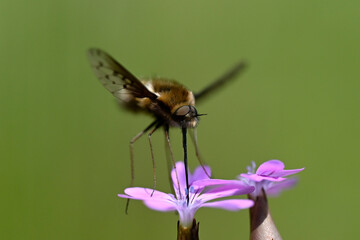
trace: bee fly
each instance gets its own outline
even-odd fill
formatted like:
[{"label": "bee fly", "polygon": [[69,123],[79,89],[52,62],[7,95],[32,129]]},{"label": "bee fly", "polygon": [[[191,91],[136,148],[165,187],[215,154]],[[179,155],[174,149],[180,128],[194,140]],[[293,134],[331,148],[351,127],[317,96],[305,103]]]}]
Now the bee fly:
[{"label": "bee fly", "polygon": [[148,135],[151,153],[153,167],[154,185],[154,190],[156,186],[155,164],[151,140],[151,135],[160,127],[164,127],[165,136],[171,156],[173,165],[175,168],[175,162],[171,148],[169,134],[169,127],[179,127],[182,131],[182,137],[187,190],[189,187],[188,179],[187,148],[186,136],[188,127],[194,129],[193,139],[195,147],[196,155],[201,165],[203,166],[198,150],[196,133],[195,129],[199,120],[199,116],[204,115],[198,113],[195,107],[195,101],[201,99],[209,93],[216,89],[224,83],[231,79],[245,67],[244,62],[241,62],[224,75],[216,80],[203,90],[195,94],[177,82],[163,79],[139,80],[112,57],[100,49],[90,49],[88,52],[88,57],[94,72],[104,87],[123,103],[124,106],[130,110],[146,112],[152,114],[156,119],[142,131],[132,138],[130,142],[131,178],[130,186],[133,186],[134,180],[134,166],[133,145],[142,135],[151,130]]}]

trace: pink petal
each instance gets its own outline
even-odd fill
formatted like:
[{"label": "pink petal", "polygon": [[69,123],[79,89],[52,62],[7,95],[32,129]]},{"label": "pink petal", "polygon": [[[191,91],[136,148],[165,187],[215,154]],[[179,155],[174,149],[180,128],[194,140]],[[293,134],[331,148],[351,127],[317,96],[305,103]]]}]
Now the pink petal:
[{"label": "pink petal", "polygon": [[284,163],[278,160],[270,160],[260,165],[256,172],[257,175],[264,176],[273,177],[277,178],[278,177],[282,177],[297,173],[303,170],[304,170],[304,168],[298,169],[288,170],[284,170],[285,166]]},{"label": "pink petal", "polygon": [[[218,193],[224,191],[232,190],[232,189],[236,190],[237,194],[238,195],[247,194],[253,191],[253,187],[238,180],[230,180],[214,179],[211,179],[207,180],[203,180],[199,181],[199,186],[206,187],[204,191],[203,190],[203,194],[214,193]],[[198,181],[197,181],[193,184],[197,185]]]},{"label": "pink petal", "polygon": [[226,192],[230,190],[235,190],[234,195],[241,195],[248,194],[254,191],[255,189],[255,187],[243,183],[239,181],[237,182],[239,183],[235,184],[222,185],[214,187],[206,188],[203,194],[216,193]]},{"label": "pink petal", "polygon": [[278,182],[285,180],[287,178],[275,177],[273,175],[269,176],[260,176],[256,174],[240,174],[240,176],[256,182],[260,182],[264,180]]},{"label": "pink petal", "polygon": [[232,180],[214,179],[205,179],[203,180],[199,180],[192,183],[192,187],[193,186],[196,188],[201,188],[210,186],[221,185],[238,185],[239,183],[239,181],[237,180]]},{"label": "pink petal", "polygon": [[202,193],[199,197],[198,195],[198,200],[205,202],[219,198],[222,198],[232,196],[237,196],[250,193],[254,191],[256,189],[252,186],[246,186],[238,185],[237,189],[236,187],[235,189],[234,186],[222,186],[220,190],[215,189],[211,189],[211,191]]},{"label": "pink petal", "polygon": [[297,184],[298,180],[296,177],[292,177],[294,178],[285,179],[287,180],[281,182],[272,184],[269,188],[266,189],[266,193],[270,196],[277,196],[284,190],[289,189],[293,187]]},{"label": "pink petal", "polygon": [[273,174],[272,173],[272,177],[281,177],[290,175],[295,174],[299,172],[304,170],[306,168],[302,168],[300,169],[284,170],[277,172]]},{"label": "pink petal", "polygon": [[266,162],[265,162],[259,166],[256,172],[257,175],[268,176],[274,173],[275,172],[281,171],[283,170],[285,166],[284,163],[279,160],[270,160]]},{"label": "pink petal", "polygon": [[205,203],[201,206],[205,207],[218,208],[230,211],[237,211],[243,209],[249,208],[253,206],[254,204],[255,203],[251,200],[243,199],[229,199],[231,200],[214,201],[216,202]]},{"label": "pink petal", "polygon": [[123,198],[133,199],[133,197],[123,194],[119,194],[116,196]]},{"label": "pink petal", "polygon": [[191,183],[194,183],[192,182],[205,179],[209,179],[209,177],[207,175],[208,173],[210,177],[211,175],[211,168],[208,166],[204,166],[204,167],[206,171],[206,174],[202,166],[198,166],[194,171],[194,172],[191,177]]},{"label": "pink petal", "polygon": [[147,188],[134,187],[132,188],[128,188],[123,191],[130,197],[134,199],[142,200],[151,199],[171,199],[170,195],[159,191]]},{"label": "pink petal", "polygon": [[185,193],[186,183],[185,170],[184,163],[179,161],[179,162],[176,163],[176,171],[174,167],[171,172],[171,176],[175,192],[178,192],[179,187],[177,186],[178,182],[177,183],[176,172],[178,177],[180,186],[180,190],[183,194]]},{"label": "pink petal", "polygon": [[144,201],[144,203],[148,208],[158,211],[162,211],[164,212],[171,211],[175,211],[176,209],[176,207],[174,203],[169,201],[160,201],[148,200]]}]

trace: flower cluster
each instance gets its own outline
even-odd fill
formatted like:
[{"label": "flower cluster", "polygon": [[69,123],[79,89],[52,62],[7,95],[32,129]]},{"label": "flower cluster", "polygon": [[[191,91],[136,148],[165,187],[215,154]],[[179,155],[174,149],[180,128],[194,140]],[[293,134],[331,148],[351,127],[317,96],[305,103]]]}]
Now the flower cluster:
[{"label": "flower cluster", "polygon": [[[189,173],[189,203],[186,196],[187,196],[184,164],[181,162],[176,162],[176,168],[179,179],[179,185],[178,183],[175,170],[173,169],[171,173],[175,195],[162,192],[147,188],[137,188],[137,187],[125,189],[125,194],[119,194],[118,197],[140,200],[142,200],[146,206],[154,210],[166,212],[169,211],[178,211],[180,223],[183,227],[190,227],[193,221],[195,213],[199,208],[204,207],[219,208],[231,211],[236,211],[253,206],[253,201],[245,199],[233,199],[221,200],[210,202],[209,201],[221,198],[251,193],[255,187],[243,184],[231,184],[234,182],[230,180],[226,186],[227,180],[217,180],[209,178],[201,167],[196,168],[193,174]],[[211,170],[209,167],[205,166],[207,172],[210,176]]]},{"label": "flower cluster", "polygon": [[267,194],[272,195],[278,194],[283,190],[294,186],[297,180],[295,179],[286,179],[285,176],[297,173],[305,168],[290,170],[284,170],[284,164],[278,160],[270,160],[260,165],[258,169],[255,171],[256,164],[252,161],[252,166],[248,168],[248,173],[244,173],[239,175],[237,180],[210,179],[211,171],[210,167],[204,166],[206,173],[202,167],[197,167],[193,174],[189,173],[189,190],[187,191],[186,185],[184,164],[177,161],[176,166],[171,173],[175,195],[147,188],[134,187],[125,189],[125,194],[118,194],[118,197],[138,200],[142,200],[147,207],[154,210],[166,212],[169,211],[177,211],[179,215],[180,226],[189,227],[192,225],[195,213],[201,207],[219,208],[231,211],[237,211],[243,209],[252,207],[254,203],[252,200],[244,199],[234,199],[216,200],[222,198],[247,194],[253,197],[259,195],[263,189]]}]

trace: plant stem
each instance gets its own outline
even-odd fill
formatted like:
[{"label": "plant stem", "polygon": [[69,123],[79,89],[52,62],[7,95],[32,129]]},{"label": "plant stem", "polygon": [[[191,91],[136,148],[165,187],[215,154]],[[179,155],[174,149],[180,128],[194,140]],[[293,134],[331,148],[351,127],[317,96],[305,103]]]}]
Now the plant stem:
[{"label": "plant stem", "polygon": [[264,190],[262,190],[262,194],[260,196],[254,197],[249,194],[248,198],[254,201],[254,206],[250,210],[250,240],[266,240],[270,239],[275,240],[282,240],[282,239],[271,216],[270,211],[268,205],[267,198]]},{"label": "plant stem", "polygon": [[178,233],[177,240],[199,240],[199,223],[196,223],[196,220],[194,219],[191,227],[184,227],[180,225],[180,224],[178,220],[177,227]]}]

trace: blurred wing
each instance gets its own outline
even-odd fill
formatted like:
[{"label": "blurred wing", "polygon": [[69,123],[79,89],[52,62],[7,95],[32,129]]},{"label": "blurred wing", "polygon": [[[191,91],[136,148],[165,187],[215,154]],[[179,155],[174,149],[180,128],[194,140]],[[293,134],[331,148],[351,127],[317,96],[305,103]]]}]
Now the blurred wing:
[{"label": "blurred wing", "polygon": [[[104,87],[116,97],[121,99],[120,97],[121,93],[125,93],[130,94],[134,97],[141,98],[145,98],[145,97],[156,100],[157,96],[146,88],[138,79],[113,58],[105,52],[99,49],[93,48],[88,51],[88,57],[91,64],[93,70],[95,74]],[[120,91],[124,89],[127,91]]]},{"label": "blurred wing", "polygon": [[196,102],[198,102],[198,100],[203,98],[209,94],[210,93],[215,91],[213,90],[217,90],[224,85],[224,84],[233,79],[243,70],[246,68],[246,63],[243,61],[241,61],[227,72],[223,75],[217,79],[208,86],[201,91],[197,93],[194,94]]}]

